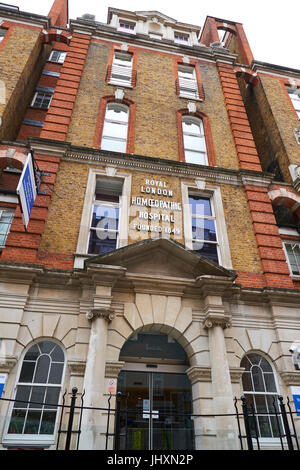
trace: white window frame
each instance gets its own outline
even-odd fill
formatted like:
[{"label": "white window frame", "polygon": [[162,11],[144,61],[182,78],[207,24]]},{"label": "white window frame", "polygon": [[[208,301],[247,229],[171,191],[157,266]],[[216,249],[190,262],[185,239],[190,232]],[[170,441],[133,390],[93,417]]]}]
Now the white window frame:
[{"label": "white window frame", "polygon": [[[67,54],[67,52],[65,51],[56,50],[52,50],[50,55],[48,61],[53,62],[60,64],[63,64]],[[58,57],[57,58],[54,56],[58,55]]]},{"label": "white window frame", "polygon": [[[132,83],[133,63],[133,56],[131,53],[120,51],[115,51],[111,68],[111,71],[109,83],[112,84],[119,85],[132,88],[131,81]],[[130,61],[125,58],[131,58]],[[117,63],[118,60],[122,63]],[[122,57],[124,57],[124,59],[122,62]]]},{"label": "white window frame", "polygon": [[[243,391],[243,385],[241,382],[242,391],[243,395],[269,395],[273,396],[275,395],[280,396],[279,386],[277,374],[273,364],[268,357],[260,351],[252,350],[244,354],[243,358],[244,357],[250,354],[256,354],[264,358],[268,363],[272,369],[273,374],[276,387],[276,392],[265,392]],[[277,447],[280,443],[280,437],[258,437],[259,444],[272,447]],[[257,444],[256,438],[252,438],[254,448]],[[286,444],[286,439],[282,438],[283,443]],[[280,415],[278,419],[281,419]],[[282,425],[283,428],[283,422]],[[241,381],[242,383],[242,378]]]},{"label": "white window frame", "polygon": [[[126,20],[119,19],[118,27],[118,31],[123,32],[130,34],[136,34],[136,23],[131,22]],[[131,26],[130,27],[130,28],[124,28],[121,26],[122,24]],[[134,28],[131,28],[132,26]]]},{"label": "white window frame", "polygon": [[[13,208],[6,207],[0,206],[0,225],[5,223],[8,227],[5,233],[1,233],[1,237],[4,236],[4,244],[0,244],[0,251],[5,247],[7,238],[10,231],[11,226],[14,218],[15,209]],[[1,222],[2,216],[3,216],[5,212],[7,212],[12,215],[8,223],[6,224],[6,222]]]},{"label": "white window frame", "polygon": [[[196,71],[195,66],[192,65],[178,64],[178,80],[180,95],[180,97],[199,100],[199,95],[198,84],[196,76]],[[190,77],[180,75],[183,73],[190,73]]]},{"label": "white window frame", "polygon": [[[174,31],[174,42],[177,44],[185,45],[189,46],[190,44],[190,35],[187,33],[180,32],[178,31]],[[187,39],[188,40],[183,40],[176,38],[176,36],[183,37]]]},{"label": "white window frame", "polygon": [[[100,149],[102,149],[108,151],[113,151],[120,152],[120,150],[108,149],[103,149],[102,147],[103,139],[107,138],[113,141],[124,142],[125,142],[125,151],[120,153],[126,153],[126,150],[128,138],[128,131],[130,114],[130,110],[129,106],[122,104],[114,102],[109,102],[108,104],[107,102],[105,113],[103,125],[103,129],[101,139]],[[105,134],[105,123],[111,123],[126,127],[126,138],[122,137],[110,136]],[[109,119],[107,116],[107,112],[109,108],[119,108],[127,112],[127,122]]]},{"label": "white window frame", "polygon": [[[208,160],[206,142],[204,131],[204,127],[203,120],[197,117],[187,115],[183,115],[185,116],[182,116],[182,128],[183,142],[185,161],[187,163],[196,163],[194,162],[189,162],[186,157],[186,151],[191,152],[196,155],[198,154],[204,157],[204,162],[198,164],[207,165],[208,165]],[[201,140],[203,144],[204,141],[205,151],[205,152],[199,149],[200,150],[191,149],[187,147],[186,146],[184,141],[185,141],[184,137],[185,135],[193,137],[199,138],[199,143]],[[187,121],[189,121],[199,126],[200,133],[196,134],[192,132],[185,132],[183,128],[183,123]]]},{"label": "white window frame", "polygon": [[292,270],[291,264],[287,249],[286,245],[291,245],[298,246],[300,251],[300,241],[286,240],[284,240],[283,243],[283,248],[285,253],[286,259],[290,272],[291,277],[296,279],[299,280],[300,278],[300,262],[299,265],[299,274],[294,274]]},{"label": "white window frame", "polygon": [[120,196],[119,215],[119,235],[117,249],[128,245],[128,236],[129,220],[130,204],[131,182],[131,175],[118,170],[114,168],[108,167],[107,170],[90,169],[84,201],[80,227],[76,251],[74,267],[81,269],[84,267],[84,260],[98,255],[92,254],[88,254],[88,249],[90,229],[91,212],[95,195],[97,177],[104,176],[108,178],[119,178],[123,180],[123,186],[122,195]]},{"label": "white window frame", "polygon": [[201,196],[205,198],[210,198],[211,205],[214,216],[217,240],[218,244],[218,253],[219,265],[227,269],[233,269],[232,266],[231,256],[224,213],[221,192],[220,188],[216,186],[206,185],[205,180],[197,179],[194,183],[190,182],[189,183],[183,182],[181,184],[183,212],[184,235],[185,245],[187,249],[191,250],[193,249],[192,240],[193,242],[191,216],[189,206],[189,195]]},{"label": "white window frame", "polygon": [[289,96],[289,97],[296,112],[299,120],[300,120],[300,88],[294,89],[290,87],[286,86]]},{"label": "white window frame", "polygon": [[[89,239],[90,241],[90,236],[92,231],[95,232],[100,232],[108,234],[109,233],[114,235],[116,239],[116,247],[115,249],[119,248],[119,237],[120,229],[121,207],[121,195],[119,195],[118,202],[106,201],[101,199],[97,199],[95,194],[91,210],[90,225],[89,235]],[[94,209],[95,206],[99,207],[103,207],[104,206],[110,209],[114,210],[119,209],[118,228],[119,229],[107,229],[92,227],[92,220]],[[92,254],[96,257],[97,253],[89,253],[87,254]],[[87,251],[88,253],[89,247],[89,240],[88,243]],[[123,189],[122,187],[122,191],[123,193]]]},{"label": "white window frame", "polygon": [[[49,435],[27,434],[8,434],[8,429],[10,424],[14,402],[12,402],[9,407],[4,428],[2,443],[4,447],[22,447],[47,448],[54,444],[57,436],[57,430],[59,421],[60,407],[57,408],[56,420],[53,434]],[[54,338],[45,338],[47,337],[36,340],[28,345],[23,352],[18,365],[13,393],[13,399],[15,399],[18,385],[22,385],[19,381],[21,371],[23,364],[24,358],[29,349],[36,344],[45,341],[49,341],[59,346],[64,354],[64,364],[60,388],[60,392],[58,400],[58,405],[62,395],[67,362],[66,353],[63,346]],[[36,383],[34,386],[45,385]],[[28,383],[24,383],[24,385],[28,385]],[[53,386],[57,386],[55,383]]]},{"label": "white window frame", "polygon": [[5,36],[7,32],[7,29],[1,28],[0,26],[0,43],[1,43]]},{"label": "white window frame", "polygon": [[[33,107],[39,109],[45,110],[49,109],[52,100],[53,94],[53,92],[47,91],[37,90],[39,91],[36,91],[32,101],[31,103],[31,107]],[[50,100],[47,106],[48,107],[40,106],[36,105],[35,103],[39,95],[44,95],[45,98],[45,95],[51,95],[50,98]],[[43,98],[42,99],[43,101]]]}]

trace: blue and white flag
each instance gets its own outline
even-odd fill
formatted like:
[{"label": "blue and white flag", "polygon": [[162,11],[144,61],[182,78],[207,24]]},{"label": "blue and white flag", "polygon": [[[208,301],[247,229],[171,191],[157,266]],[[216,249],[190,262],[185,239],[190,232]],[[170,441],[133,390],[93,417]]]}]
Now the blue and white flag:
[{"label": "blue and white flag", "polygon": [[23,222],[26,230],[28,225],[31,213],[37,193],[36,189],[36,185],[34,172],[32,155],[29,153],[24,166],[16,191],[19,197],[22,213]]}]

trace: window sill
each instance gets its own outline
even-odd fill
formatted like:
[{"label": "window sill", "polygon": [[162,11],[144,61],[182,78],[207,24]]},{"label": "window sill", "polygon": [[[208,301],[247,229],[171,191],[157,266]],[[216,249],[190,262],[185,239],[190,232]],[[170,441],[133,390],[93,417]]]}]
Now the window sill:
[{"label": "window sill", "polygon": [[32,105],[29,107],[32,109],[36,109],[44,111],[48,111],[49,107],[45,108],[44,107],[40,107]]},{"label": "window sill", "polygon": [[51,438],[48,435],[47,437],[37,436],[35,438],[31,435],[25,438],[18,435],[11,435],[11,437],[7,437],[3,438],[2,442],[2,446],[6,448],[40,448],[38,449],[48,448],[53,445],[55,440],[53,435]]},{"label": "window sill", "polygon": [[111,81],[107,83],[110,85],[124,87],[132,89],[135,88],[131,85],[127,85],[129,84],[118,82],[111,82]]},{"label": "window sill", "polygon": [[195,98],[183,95],[181,95],[180,93],[179,98],[187,99],[191,101],[194,101],[203,102],[203,99],[199,98]]},{"label": "window sill", "polygon": [[296,281],[300,281],[300,275],[291,275],[292,280]]}]

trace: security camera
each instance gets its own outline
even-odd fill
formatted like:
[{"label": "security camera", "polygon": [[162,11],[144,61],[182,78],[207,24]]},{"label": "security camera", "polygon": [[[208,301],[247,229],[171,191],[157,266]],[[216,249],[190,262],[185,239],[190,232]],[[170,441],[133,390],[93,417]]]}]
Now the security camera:
[{"label": "security camera", "polygon": [[297,349],[298,347],[299,349],[300,345],[298,345],[294,343],[290,346],[289,351],[289,352],[293,354]]},{"label": "security camera", "polygon": [[294,366],[296,370],[300,370],[300,341],[297,341],[290,345],[289,351],[292,355],[292,358]]}]

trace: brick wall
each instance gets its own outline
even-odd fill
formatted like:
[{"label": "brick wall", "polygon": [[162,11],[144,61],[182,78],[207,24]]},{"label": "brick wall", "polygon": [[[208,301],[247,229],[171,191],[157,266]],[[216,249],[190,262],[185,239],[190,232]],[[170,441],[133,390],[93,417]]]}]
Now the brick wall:
[{"label": "brick wall", "polygon": [[2,117],[2,125],[0,128],[0,139],[13,140],[17,137],[18,131],[26,111],[26,109],[32,97],[33,90],[40,74],[44,56],[39,39],[40,33],[40,29],[19,24],[14,24],[10,22],[4,22],[2,26],[8,28],[7,37],[1,48],[0,59],[1,78],[5,83],[5,103],[0,102],[0,117]]}]

